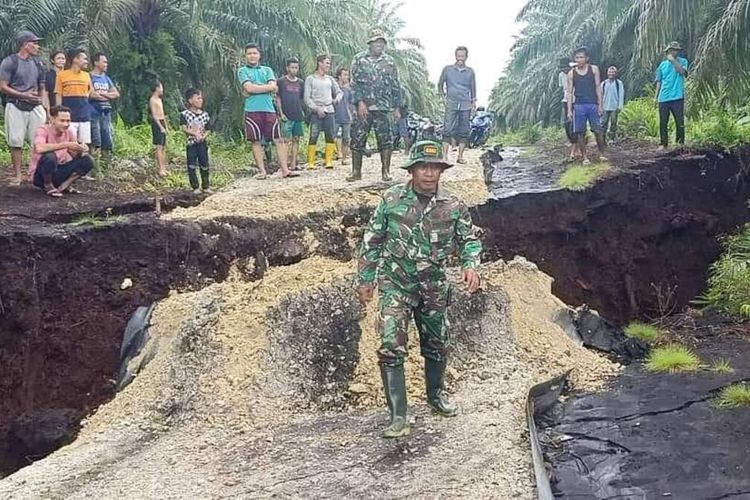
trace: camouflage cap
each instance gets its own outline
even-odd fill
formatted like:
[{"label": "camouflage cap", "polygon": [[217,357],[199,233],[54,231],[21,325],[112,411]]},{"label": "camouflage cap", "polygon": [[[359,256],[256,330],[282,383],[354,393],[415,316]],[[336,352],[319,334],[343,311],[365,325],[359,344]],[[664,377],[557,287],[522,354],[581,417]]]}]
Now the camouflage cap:
[{"label": "camouflage cap", "polygon": [[664,49],[664,53],[670,50],[676,50],[681,51],[682,49],[680,43],[676,41],[673,41],[668,44],[668,46]]},{"label": "camouflage cap", "polygon": [[428,163],[442,165],[445,170],[453,166],[453,165],[445,160],[443,154],[443,146],[441,143],[433,141],[419,141],[410,150],[409,160],[400,168],[407,169],[419,163]]},{"label": "camouflage cap", "polygon": [[368,40],[368,44],[378,40],[382,40],[387,43],[387,38],[384,31],[381,29],[373,29],[370,34],[370,38]]}]

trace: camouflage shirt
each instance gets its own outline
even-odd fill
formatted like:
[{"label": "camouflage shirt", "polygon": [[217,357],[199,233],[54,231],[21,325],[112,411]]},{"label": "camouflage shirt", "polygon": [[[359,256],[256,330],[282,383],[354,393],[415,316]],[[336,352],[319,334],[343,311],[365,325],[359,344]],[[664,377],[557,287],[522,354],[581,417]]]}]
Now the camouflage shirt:
[{"label": "camouflage shirt", "polygon": [[377,111],[389,111],[401,107],[401,91],[397,68],[393,59],[390,55],[384,53],[380,57],[374,58],[366,51],[355,56],[351,69],[351,84],[355,106],[363,100],[370,110]]},{"label": "camouflage shirt", "polygon": [[474,269],[478,267],[482,248],[467,208],[455,195],[440,189],[422,210],[416,193],[410,183],[392,187],[385,192],[366,229],[359,255],[358,275],[360,284],[374,284],[379,274],[409,295],[419,289],[420,284],[443,281],[447,258],[459,250],[463,269]]}]

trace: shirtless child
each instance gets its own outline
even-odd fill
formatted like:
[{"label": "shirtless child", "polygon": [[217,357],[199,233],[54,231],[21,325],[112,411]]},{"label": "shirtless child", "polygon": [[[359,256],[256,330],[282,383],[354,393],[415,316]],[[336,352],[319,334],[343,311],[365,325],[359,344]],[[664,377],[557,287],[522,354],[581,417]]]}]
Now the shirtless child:
[{"label": "shirtless child", "polygon": [[163,177],[168,175],[166,164],[166,152],[167,122],[162,100],[163,92],[163,86],[160,81],[156,81],[151,88],[152,93],[149,102],[150,119],[153,139],[153,144],[155,147],[155,158],[157,166],[159,170],[159,175]]}]

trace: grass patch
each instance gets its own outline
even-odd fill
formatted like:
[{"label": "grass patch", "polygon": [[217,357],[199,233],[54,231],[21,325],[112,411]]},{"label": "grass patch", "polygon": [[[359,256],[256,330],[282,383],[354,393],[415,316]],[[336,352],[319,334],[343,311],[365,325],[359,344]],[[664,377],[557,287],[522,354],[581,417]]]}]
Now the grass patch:
[{"label": "grass patch", "polygon": [[715,401],[716,406],[723,408],[731,408],[750,407],[750,387],[742,382],[738,384],[734,384],[723,389],[718,397]]},{"label": "grass patch", "polygon": [[696,354],[687,347],[675,344],[659,347],[652,350],[648,357],[645,365],[647,370],[656,373],[670,373],[696,371],[700,366],[700,360]]},{"label": "grass patch", "polygon": [[610,165],[606,163],[597,163],[586,166],[582,165],[571,166],[560,179],[559,184],[562,188],[574,191],[581,191],[590,187],[605,173],[611,169]]},{"label": "grass patch", "polygon": [[726,374],[733,373],[734,370],[729,361],[725,359],[719,359],[714,361],[711,365],[710,370],[714,372],[722,374]]},{"label": "grass patch", "polygon": [[656,343],[663,337],[663,332],[654,326],[639,322],[631,322],[624,330],[625,334],[629,337],[637,339],[650,344]]},{"label": "grass patch", "polygon": [[710,268],[707,292],[693,302],[706,309],[729,315],[738,320],[745,320],[750,319],[750,225],[746,225],[738,234],[727,238],[724,242],[724,253]]},{"label": "grass patch", "polygon": [[110,226],[125,220],[125,216],[119,215],[111,215],[111,211],[107,211],[107,214],[103,217],[98,217],[93,214],[83,214],[78,216],[70,222],[70,225],[76,227],[105,227]]}]

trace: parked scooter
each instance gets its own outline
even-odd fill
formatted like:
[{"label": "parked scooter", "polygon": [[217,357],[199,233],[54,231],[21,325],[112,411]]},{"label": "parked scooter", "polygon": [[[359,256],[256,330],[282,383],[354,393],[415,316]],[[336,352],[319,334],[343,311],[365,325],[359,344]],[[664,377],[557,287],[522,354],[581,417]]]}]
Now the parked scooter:
[{"label": "parked scooter", "polygon": [[470,149],[484,146],[489,138],[493,123],[492,117],[490,113],[486,111],[484,107],[479,107],[471,123],[471,127],[468,145]]}]

